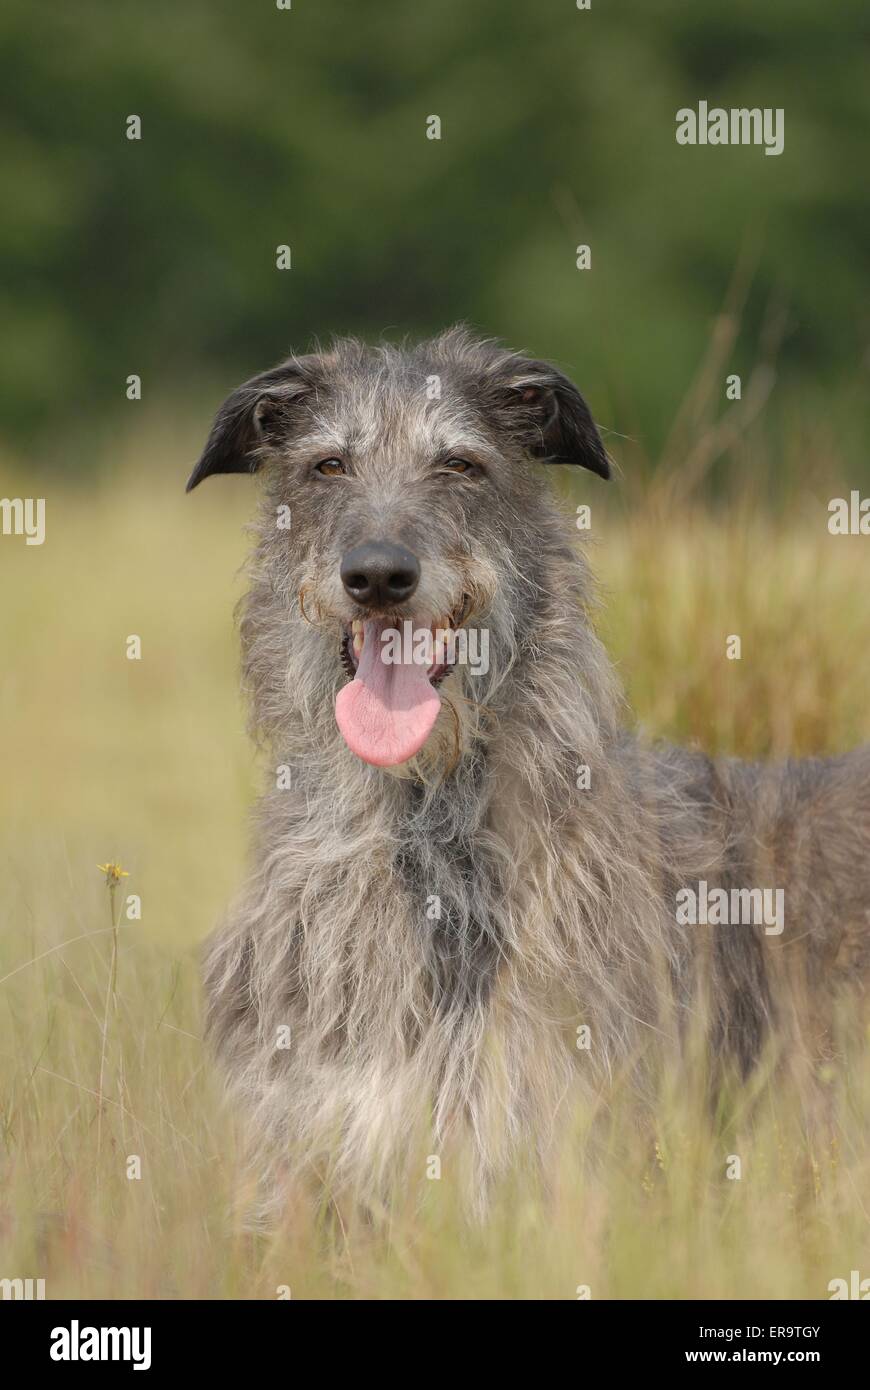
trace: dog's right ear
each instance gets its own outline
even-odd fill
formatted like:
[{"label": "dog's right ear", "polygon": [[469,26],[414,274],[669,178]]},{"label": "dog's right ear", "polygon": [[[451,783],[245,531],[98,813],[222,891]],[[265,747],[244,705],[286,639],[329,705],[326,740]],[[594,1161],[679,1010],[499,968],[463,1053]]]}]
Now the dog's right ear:
[{"label": "dog's right ear", "polygon": [[284,363],[260,374],[236,389],[222,405],[216,416],[203,452],[185,486],[188,493],[211,474],[254,473],[262,464],[264,451],[270,440],[276,438],[282,426],[288,428],[294,410],[313,387],[312,359],[291,358]]}]

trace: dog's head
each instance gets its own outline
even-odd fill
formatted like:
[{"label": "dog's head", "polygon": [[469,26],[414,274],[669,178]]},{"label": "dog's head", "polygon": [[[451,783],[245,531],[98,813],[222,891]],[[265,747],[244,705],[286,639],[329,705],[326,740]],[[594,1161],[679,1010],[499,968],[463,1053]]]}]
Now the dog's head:
[{"label": "dog's head", "polygon": [[541,506],[541,463],[576,464],[608,478],[609,462],[588,408],[576,387],[555,368],[477,340],[460,328],[410,350],[340,341],[329,351],[291,359],[241,385],[222,405],[187,490],[213,474],[263,471],[273,535],[264,536],[275,589],[300,616],[318,625],[321,644],[313,658],[324,689],[331,679],[338,725],[349,747],[369,764],[403,765],[420,751],[437,720],[442,694],[465,685],[465,700],[483,700],[506,671],[539,604],[542,550],[551,541],[552,513]]}]

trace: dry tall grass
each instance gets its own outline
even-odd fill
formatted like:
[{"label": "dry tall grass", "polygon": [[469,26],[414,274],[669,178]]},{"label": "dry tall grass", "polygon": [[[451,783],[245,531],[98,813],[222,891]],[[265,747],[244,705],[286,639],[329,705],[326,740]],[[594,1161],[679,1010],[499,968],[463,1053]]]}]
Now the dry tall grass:
[{"label": "dry tall grass", "polygon": [[[388,1233],[339,1225],[300,1208],[271,1236],[245,1236],[229,1214],[238,1191],[233,1138],[199,1040],[196,949],[236,886],[243,870],[246,808],[256,785],[237,690],[232,613],[251,483],[230,478],[185,499],[180,488],[193,450],[153,432],[146,450],[113,465],[111,481],[89,488],[47,484],[47,543],[40,549],[3,537],[0,787],[5,842],[0,939],[0,1277],[45,1277],[48,1297],[268,1297],[285,1285],[299,1298],[573,1297],[583,1285],[596,1297],[827,1297],[827,1281],[859,1267],[868,1276],[870,1066],[864,1056],[830,1078],[840,1117],[840,1142],[808,1157],[788,1098],[765,1092],[753,1128],[738,1119],[727,1143],[713,1134],[684,1076],[664,1077],[656,1150],[638,1136],[617,1094],[607,1117],[607,1161],[594,1167],[585,1158],[582,1114],[549,1204],[520,1173],[498,1196],[486,1227],[467,1230],[446,1181],[426,1183],[422,1209],[411,1199],[392,1213]],[[714,515],[664,492],[595,515],[594,562],[605,590],[601,624],[645,731],[751,756],[842,750],[870,734],[870,595],[867,540],[829,537],[823,492],[802,491],[779,516],[738,500]],[[130,870],[116,897],[141,896],[142,921],[121,919],[113,993],[111,896],[97,867],[112,859]],[[27,476],[6,476],[2,495],[31,495]],[[742,661],[725,661],[725,638],[742,635]],[[742,1179],[725,1178],[728,1152],[742,1158]],[[142,638],[143,660],[125,659],[129,634]],[[130,1155],[141,1156],[141,1179],[127,1177]]]}]

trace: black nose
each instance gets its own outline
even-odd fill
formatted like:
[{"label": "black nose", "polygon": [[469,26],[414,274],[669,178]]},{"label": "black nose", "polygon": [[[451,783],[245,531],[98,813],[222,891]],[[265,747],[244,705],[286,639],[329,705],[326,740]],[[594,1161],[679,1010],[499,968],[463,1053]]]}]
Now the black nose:
[{"label": "black nose", "polygon": [[404,601],[414,593],[419,582],[420,568],[418,559],[403,546],[385,541],[369,541],[355,547],[346,554],[341,562],[340,575],[345,590],[357,603],[371,607],[379,607]]}]

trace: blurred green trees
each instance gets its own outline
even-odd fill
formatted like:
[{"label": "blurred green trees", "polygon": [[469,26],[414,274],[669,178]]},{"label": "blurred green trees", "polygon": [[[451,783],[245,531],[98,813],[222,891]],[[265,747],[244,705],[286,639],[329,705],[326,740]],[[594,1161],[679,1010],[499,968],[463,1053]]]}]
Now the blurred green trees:
[{"label": "blurred green trees", "polygon": [[[212,382],[216,393],[318,335],[425,333],[460,318],[575,372],[603,423],[656,449],[698,362],[738,259],[748,249],[755,268],[730,371],[749,372],[769,303],[786,308],[774,403],[781,415],[817,416],[857,466],[865,458],[870,266],[868,167],[870,10],[859,0],[841,0],[835,10],[814,0],[625,0],[578,11],[574,0],[298,0],[285,12],[271,0],[78,0],[68,7],[7,0],[0,13],[3,197],[2,219],[3,433],[17,450],[88,427],[124,407],[124,378],[138,372],[146,399]],[[785,151],[769,158],[760,147],[682,148],[675,142],[675,112],[702,99],[724,106],[784,107]],[[292,271],[276,270],[276,246],[292,247]],[[592,270],[574,265],[578,243],[591,245]],[[126,139],[126,117],[141,116],[143,139]],[[442,140],[425,138],[429,114],[442,118]]]}]

